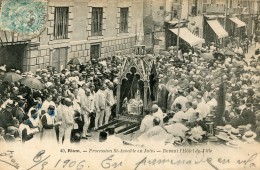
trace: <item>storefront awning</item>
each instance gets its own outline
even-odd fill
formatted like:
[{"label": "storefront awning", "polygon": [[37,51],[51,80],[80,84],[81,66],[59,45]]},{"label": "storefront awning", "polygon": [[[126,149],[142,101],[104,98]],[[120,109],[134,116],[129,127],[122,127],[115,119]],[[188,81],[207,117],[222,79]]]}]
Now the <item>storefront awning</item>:
[{"label": "storefront awning", "polygon": [[246,23],[240,20],[236,17],[231,17],[233,18],[229,18],[230,20],[236,24],[238,28],[241,27],[247,26],[246,25]]},{"label": "storefront awning", "polygon": [[[185,41],[192,46],[200,44],[205,43],[205,40],[197,36],[192,33],[185,27],[181,28],[180,27],[179,37]],[[177,35],[178,35],[178,28],[174,28],[176,29],[170,29],[170,31]]]},{"label": "storefront awning", "polygon": [[228,33],[227,32],[221,25],[217,20],[207,20],[208,23],[210,27],[211,27],[218,37],[218,39],[223,38],[228,36]]}]

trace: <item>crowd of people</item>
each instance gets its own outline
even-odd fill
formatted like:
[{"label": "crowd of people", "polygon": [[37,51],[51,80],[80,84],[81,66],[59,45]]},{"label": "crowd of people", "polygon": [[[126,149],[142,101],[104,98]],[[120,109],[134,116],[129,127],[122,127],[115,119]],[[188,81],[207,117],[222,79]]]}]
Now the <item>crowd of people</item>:
[{"label": "crowd of people", "polygon": [[[257,56],[252,56],[249,63],[244,62],[242,51],[239,56],[239,45],[231,43],[224,49],[217,49],[213,42],[206,48],[190,48],[186,51],[178,51],[173,47],[169,47],[168,51],[148,59],[155,63],[157,69],[158,83],[157,99],[150,107],[143,110],[146,114],[140,124],[139,136],[135,139],[139,142],[146,141],[151,141],[175,144],[196,143],[212,140],[222,140],[232,145],[238,141],[254,142],[260,138],[260,118],[259,109],[260,105],[259,64]],[[118,73],[122,67],[122,62],[125,57],[115,56],[104,59],[92,60],[83,65],[76,65],[58,72],[52,66],[45,69],[38,69],[33,72],[22,72],[12,69],[8,72],[15,72],[24,78],[36,78],[43,86],[39,88],[33,88],[23,84],[22,81],[5,81],[6,70],[5,66],[0,67],[0,137],[0,141],[19,142],[41,141],[50,140],[60,143],[78,142],[84,139],[90,139],[92,131],[109,122],[115,117],[116,97],[116,90],[118,82]],[[210,59],[202,57],[204,53],[218,53],[221,57]],[[114,137],[115,129],[110,127],[109,134]],[[101,132],[101,138],[107,136],[107,132]],[[234,53],[225,55],[226,51],[230,51]]]},{"label": "crowd of people", "polygon": [[[144,139],[158,140],[164,143],[174,136],[173,140],[183,144],[192,142],[221,141],[230,145],[236,145],[240,142],[252,143],[259,140],[260,131],[259,92],[259,57],[254,55],[248,61],[245,61],[245,54],[248,51],[238,51],[240,47],[238,43],[232,42],[225,48],[217,49],[214,43],[210,43],[208,47],[196,49],[190,49],[179,58],[173,55],[160,57],[157,61],[157,69],[159,73],[159,78],[158,103],[152,106],[152,108],[144,118],[141,125],[141,129],[144,133],[139,138]],[[203,53],[213,54],[218,53],[221,57],[208,60],[208,58],[201,57]],[[173,51],[173,47],[169,47],[169,52]],[[242,62],[238,66],[236,61]],[[163,125],[159,126],[159,122],[163,122]],[[231,133],[235,133],[236,139]],[[162,113],[168,113],[167,115]]]}]

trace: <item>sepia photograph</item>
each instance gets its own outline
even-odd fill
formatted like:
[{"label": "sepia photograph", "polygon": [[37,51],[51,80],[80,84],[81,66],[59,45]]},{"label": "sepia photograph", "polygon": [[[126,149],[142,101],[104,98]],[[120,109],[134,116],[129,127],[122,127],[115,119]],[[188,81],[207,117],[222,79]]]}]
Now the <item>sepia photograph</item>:
[{"label": "sepia photograph", "polygon": [[170,170],[174,169],[185,170],[237,170],[260,169],[260,0],[0,0],[0,169],[7,170],[103,170]]}]

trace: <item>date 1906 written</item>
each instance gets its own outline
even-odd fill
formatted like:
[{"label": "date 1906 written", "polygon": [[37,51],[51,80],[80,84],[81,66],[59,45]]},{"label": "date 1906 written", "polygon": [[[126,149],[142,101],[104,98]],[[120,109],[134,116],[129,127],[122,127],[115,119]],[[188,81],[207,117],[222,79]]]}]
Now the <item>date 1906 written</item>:
[{"label": "date 1906 written", "polygon": [[64,160],[59,159],[55,165],[54,168],[67,168],[65,169],[70,168],[75,168],[75,166],[77,170],[79,170],[83,169],[84,165],[84,163],[87,161],[83,160],[79,162],[68,159],[63,161]]},{"label": "date 1906 written", "polygon": [[[66,160],[59,159],[55,164],[56,165],[52,168],[63,169],[61,168],[68,169],[73,169],[80,170],[84,168],[86,160],[76,161],[70,159],[66,159]],[[45,150],[41,150],[43,151],[38,152],[34,158],[33,159],[34,165],[27,169],[28,170],[35,169],[37,168],[38,170],[40,165],[41,169],[41,170],[45,169],[48,165],[49,163],[48,159],[52,156],[51,155],[47,156],[45,156]]]}]

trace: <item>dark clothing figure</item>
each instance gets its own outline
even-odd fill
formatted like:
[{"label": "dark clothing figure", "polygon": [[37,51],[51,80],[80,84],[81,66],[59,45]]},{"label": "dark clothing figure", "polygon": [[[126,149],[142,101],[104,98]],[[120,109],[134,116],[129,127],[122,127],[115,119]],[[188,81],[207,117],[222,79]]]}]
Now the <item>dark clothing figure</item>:
[{"label": "dark clothing figure", "polygon": [[23,109],[17,106],[18,107],[15,107],[12,111],[13,117],[15,117],[19,122],[20,125],[23,121],[22,119],[24,115],[24,113],[25,113]]},{"label": "dark clothing figure", "polygon": [[240,118],[241,116],[242,121],[244,125],[248,124],[252,124],[254,126],[256,123],[256,115],[250,110],[252,109],[245,108],[242,112]]},{"label": "dark clothing figure", "polygon": [[14,136],[8,133],[4,135],[4,138],[6,142],[15,142],[16,141]]},{"label": "dark clothing figure", "polygon": [[0,127],[2,127],[6,130],[8,126],[11,126],[12,124],[13,117],[11,111],[12,110],[8,111],[7,109],[5,109],[1,111],[0,114]]}]

